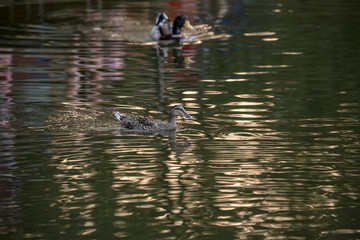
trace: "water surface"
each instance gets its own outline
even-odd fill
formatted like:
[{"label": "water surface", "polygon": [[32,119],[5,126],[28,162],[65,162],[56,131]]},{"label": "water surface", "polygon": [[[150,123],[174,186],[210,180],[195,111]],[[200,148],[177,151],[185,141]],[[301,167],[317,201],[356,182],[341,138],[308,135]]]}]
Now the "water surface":
[{"label": "water surface", "polygon": [[[1,232],[4,239],[306,239],[356,239],[360,238],[359,177],[360,117],[359,54],[359,3],[355,1],[253,1],[182,1],[176,2],[148,1],[29,1],[0,5],[0,122]],[[114,111],[149,116],[166,120],[169,109],[176,104],[182,104],[195,119],[182,122],[182,130],[174,134],[143,134],[123,131],[113,115]],[[187,37],[182,46],[159,46],[148,37],[156,15],[159,10],[165,10],[171,19],[180,14],[188,16],[197,31],[184,33]]]}]

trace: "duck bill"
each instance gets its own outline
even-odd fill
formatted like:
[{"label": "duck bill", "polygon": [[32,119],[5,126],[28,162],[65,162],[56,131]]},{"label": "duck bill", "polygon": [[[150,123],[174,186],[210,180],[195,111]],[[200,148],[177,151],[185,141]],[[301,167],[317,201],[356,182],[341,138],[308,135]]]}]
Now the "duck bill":
[{"label": "duck bill", "polygon": [[191,116],[185,111],[183,111],[184,117],[186,117],[188,119],[193,120],[192,116]]},{"label": "duck bill", "polygon": [[192,26],[188,20],[186,20],[184,24],[184,27],[190,30],[194,31],[195,30],[193,26]]}]

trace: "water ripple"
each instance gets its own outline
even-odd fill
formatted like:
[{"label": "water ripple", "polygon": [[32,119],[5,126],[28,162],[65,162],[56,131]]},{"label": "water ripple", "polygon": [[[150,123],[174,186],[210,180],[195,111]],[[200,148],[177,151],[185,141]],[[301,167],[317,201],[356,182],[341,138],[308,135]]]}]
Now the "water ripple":
[{"label": "water ripple", "polygon": [[[304,4],[246,1],[246,3],[217,1],[212,4],[194,3],[188,0],[178,3],[150,4],[146,2],[106,1],[67,2],[61,1],[24,1],[14,5],[2,4],[0,10],[2,14],[0,32],[0,138],[2,219],[0,227],[7,238],[25,238],[44,239],[84,237],[99,239],[123,238],[136,239],[272,239],[355,238],[358,234],[359,168],[359,91],[357,80],[358,43],[354,34],[357,18],[354,4],[329,3],[325,1]],[[113,112],[118,110],[128,113],[166,119],[169,106],[182,103],[195,119],[181,124],[181,129],[175,134],[149,134],[123,131]],[[172,17],[185,11],[195,27],[195,32],[184,32],[187,38],[182,46],[160,46],[148,38],[156,13],[163,9]]]}]

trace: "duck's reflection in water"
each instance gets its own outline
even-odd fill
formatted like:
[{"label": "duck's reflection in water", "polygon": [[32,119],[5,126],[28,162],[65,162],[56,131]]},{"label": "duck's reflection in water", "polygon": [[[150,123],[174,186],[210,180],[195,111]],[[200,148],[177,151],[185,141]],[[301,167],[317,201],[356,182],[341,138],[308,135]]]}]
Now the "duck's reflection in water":
[{"label": "duck's reflection in water", "polygon": [[163,131],[155,131],[157,132],[152,131],[134,130],[130,130],[121,128],[117,133],[119,134],[117,135],[126,135],[130,136],[131,135],[135,135],[152,136],[167,137],[168,139],[169,146],[172,152],[173,152],[178,156],[191,149],[188,148],[192,145],[187,141],[186,141],[180,140],[182,141],[177,140],[177,132],[183,131],[186,129],[182,129]]}]

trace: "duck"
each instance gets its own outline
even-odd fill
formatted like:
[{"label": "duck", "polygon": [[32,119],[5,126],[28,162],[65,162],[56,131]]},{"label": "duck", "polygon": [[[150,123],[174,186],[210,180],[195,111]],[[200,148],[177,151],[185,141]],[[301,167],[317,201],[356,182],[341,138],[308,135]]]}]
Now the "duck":
[{"label": "duck", "polygon": [[151,131],[161,131],[176,130],[177,128],[176,121],[177,117],[181,116],[191,120],[193,120],[192,116],[189,115],[182,105],[176,105],[171,108],[169,115],[169,120],[166,122],[156,119],[140,117],[138,116],[126,115],[119,112],[115,112],[115,116],[121,123],[122,127],[128,130]]},{"label": "duck", "polygon": [[177,16],[174,21],[172,28],[168,17],[164,12],[160,12],[157,16],[156,18],[155,25],[152,30],[151,33],[152,38],[157,41],[163,40],[180,39],[184,37],[181,33],[181,28],[184,27],[190,30],[195,30],[194,28],[190,23],[187,17],[183,15]]}]

